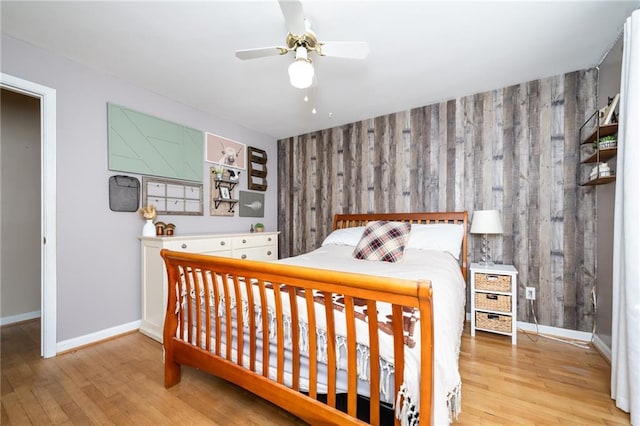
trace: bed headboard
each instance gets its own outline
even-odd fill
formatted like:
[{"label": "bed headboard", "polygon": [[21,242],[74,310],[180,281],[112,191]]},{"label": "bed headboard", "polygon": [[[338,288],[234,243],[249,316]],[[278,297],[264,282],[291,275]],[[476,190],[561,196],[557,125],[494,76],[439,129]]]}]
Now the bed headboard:
[{"label": "bed headboard", "polygon": [[382,213],[360,214],[338,214],[334,215],[333,230],[366,225],[369,221],[382,220],[416,223],[422,224],[437,223],[463,224],[464,231],[463,236],[460,260],[461,269],[465,282],[467,278],[467,234],[468,230],[467,215],[467,211],[461,212],[429,212],[407,213]]}]

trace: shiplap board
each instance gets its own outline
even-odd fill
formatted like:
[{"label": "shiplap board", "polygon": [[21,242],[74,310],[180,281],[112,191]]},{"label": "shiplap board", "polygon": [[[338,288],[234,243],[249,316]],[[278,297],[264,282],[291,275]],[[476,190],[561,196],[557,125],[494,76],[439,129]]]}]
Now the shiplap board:
[{"label": "shiplap board", "polygon": [[[594,188],[576,185],[579,168],[577,130],[596,106],[596,71],[592,69],[561,75],[460,98],[278,141],[279,171],[279,228],[283,234],[280,257],[296,255],[317,248],[330,231],[332,216],[336,213],[467,210],[471,218],[474,210],[497,209],[501,212],[505,234],[491,238],[492,255],[497,263],[514,264],[519,272],[518,320],[533,321],[524,293],[524,286],[536,287],[538,297],[536,304],[540,324],[583,331],[591,330],[593,312],[589,297],[595,278],[595,243]],[[480,240],[471,234],[469,241],[469,255],[471,260],[480,258]]]}]

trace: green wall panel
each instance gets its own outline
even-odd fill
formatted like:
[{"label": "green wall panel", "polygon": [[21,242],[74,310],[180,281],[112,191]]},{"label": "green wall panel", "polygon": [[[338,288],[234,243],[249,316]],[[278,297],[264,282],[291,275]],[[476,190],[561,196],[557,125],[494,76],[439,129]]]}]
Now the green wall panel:
[{"label": "green wall panel", "polygon": [[108,166],[110,170],[203,182],[204,145],[204,137],[203,132],[198,130],[109,103],[108,108]]}]

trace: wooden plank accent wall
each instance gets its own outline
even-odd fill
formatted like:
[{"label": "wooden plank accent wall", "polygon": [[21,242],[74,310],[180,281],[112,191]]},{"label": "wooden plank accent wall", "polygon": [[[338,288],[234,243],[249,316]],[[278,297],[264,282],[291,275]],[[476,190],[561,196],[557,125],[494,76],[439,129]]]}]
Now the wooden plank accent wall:
[{"label": "wooden plank accent wall", "polygon": [[[475,209],[497,209],[501,211],[505,234],[491,239],[492,255],[497,263],[514,264],[519,271],[518,320],[534,322],[523,293],[526,285],[537,289],[536,313],[540,324],[582,331],[591,331],[593,316],[590,292],[595,282],[595,189],[576,185],[579,169],[578,128],[596,106],[597,71],[590,69],[538,80],[362,121],[278,141],[278,203],[281,258],[316,249],[331,230],[333,214],[338,213],[468,210],[470,217]],[[480,259],[480,238],[469,236],[469,259]]]}]

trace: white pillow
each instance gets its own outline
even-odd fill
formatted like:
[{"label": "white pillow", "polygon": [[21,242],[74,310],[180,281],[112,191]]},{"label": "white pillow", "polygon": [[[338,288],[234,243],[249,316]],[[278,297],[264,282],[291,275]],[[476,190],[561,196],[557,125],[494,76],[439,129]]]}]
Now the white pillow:
[{"label": "white pillow", "polygon": [[356,227],[344,228],[335,230],[330,234],[326,238],[321,245],[323,246],[332,244],[337,245],[343,245],[356,247],[361,238],[365,228],[365,226]]},{"label": "white pillow", "polygon": [[447,252],[459,259],[464,231],[462,224],[412,224],[408,243],[405,249],[436,250]]}]

